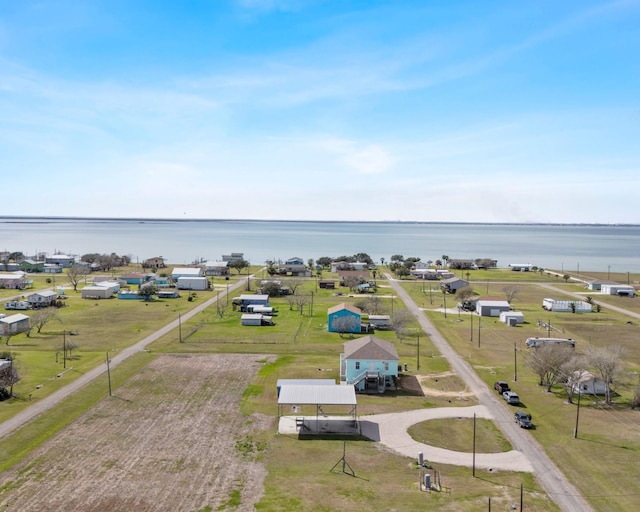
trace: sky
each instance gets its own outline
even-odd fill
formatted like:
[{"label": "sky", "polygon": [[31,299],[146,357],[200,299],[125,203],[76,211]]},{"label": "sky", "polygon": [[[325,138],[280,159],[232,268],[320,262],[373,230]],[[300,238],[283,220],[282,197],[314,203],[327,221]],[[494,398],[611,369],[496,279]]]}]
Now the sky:
[{"label": "sky", "polygon": [[533,2],[459,0],[335,0],[91,0],[0,0],[0,192],[0,216],[49,216],[139,218],[549,223],[640,223],[640,0],[537,0]]}]

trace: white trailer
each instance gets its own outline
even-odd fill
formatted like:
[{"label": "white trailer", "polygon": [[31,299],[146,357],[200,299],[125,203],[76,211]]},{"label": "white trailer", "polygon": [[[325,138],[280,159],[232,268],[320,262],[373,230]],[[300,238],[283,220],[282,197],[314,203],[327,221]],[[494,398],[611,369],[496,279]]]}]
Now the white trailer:
[{"label": "white trailer", "polygon": [[574,339],[568,338],[552,338],[530,337],[525,342],[526,348],[538,348],[543,346],[556,345],[566,345],[575,348],[576,343]]}]

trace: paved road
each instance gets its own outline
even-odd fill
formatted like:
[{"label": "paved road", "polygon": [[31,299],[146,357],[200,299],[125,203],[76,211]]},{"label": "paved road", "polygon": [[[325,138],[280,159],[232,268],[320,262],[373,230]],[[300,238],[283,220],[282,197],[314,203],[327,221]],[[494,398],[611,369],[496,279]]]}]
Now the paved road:
[{"label": "paved road", "polygon": [[398,282],[389,275],[385,275],[390,284],[411,313],[415,316],[424,332],[429,336],[436,347],[448,361],[454,371],[463,379],[465,383],[478,397],[481,404],[487,407],[499,427],[516,450],[520,451],[528,458],[541,486],[561,510],[587,512],[593,510],[580,494],[578,490],[573,486],[547,456],[542,447],[531,434],[518,427],[512,419],[512,412],[506,409],[496,393],[485,384],[463,358],[456,353]]},{"label": "paved road", "polygon": [[[72,382],[50,395],[36,402],[10,419],[0,424],[0,438],[4,437],[55,406],[69,396],[88,384],[107,371],[106,364],[101,364],[76,379]],[[218,300],[218,295],[216,295],[150,335],[131,346],[124,349],[111,357],[110,362],[110,368],[112,369],[133,355],[143,350],[150,344],[179,326],[180,322],[184,322],[213,304]],[[246,280],[240,280],[228,288],[229,293],[246,285]],[[219,295],[220,299],[225,297],[228,289],[224,289]]]}]

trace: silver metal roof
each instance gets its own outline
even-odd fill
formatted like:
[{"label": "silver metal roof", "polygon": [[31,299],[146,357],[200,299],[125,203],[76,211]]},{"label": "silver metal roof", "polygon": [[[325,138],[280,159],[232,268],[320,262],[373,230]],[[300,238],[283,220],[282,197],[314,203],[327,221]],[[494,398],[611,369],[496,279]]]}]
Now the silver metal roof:
[{"label": "silver metal roof", "polygon": [[336,385],[332,386],[324,385],[285,385],[281,387],[278,402],[280,404],[296,404],[300,405],[309,404],[334,405],[357,405],[355,389],[353,385]]}]

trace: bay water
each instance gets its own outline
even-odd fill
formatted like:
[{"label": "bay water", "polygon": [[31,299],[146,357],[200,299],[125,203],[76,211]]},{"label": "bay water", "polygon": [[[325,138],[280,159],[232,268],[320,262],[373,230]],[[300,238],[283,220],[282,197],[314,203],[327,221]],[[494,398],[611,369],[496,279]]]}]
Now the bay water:
[{"label": "bay water", "polygon": [[0,250],[19,251],[31,256],[38,252],[80,255],[87,253],[114,253],[131,256],[134,262],[160,255],[173,264],[188,264],[197,260],[221,260],[224,253],[241,252],[254,266],[269,260],[285,260],[296,256],[304,260],[367,253],[378,263],[381,257],[388,261],[393,254],[418,257],[425,261],[441,259],[443,255],[456,259],[488,258],[498,260],[498,267],[506,267],[511,263],[529,263],[536,266],[560,271],[625,272],[640,273],[640,225],[495,224],[372,222],[330,222],[234,220],[111,219],[47,218],[25,217],[0,217]]}]

